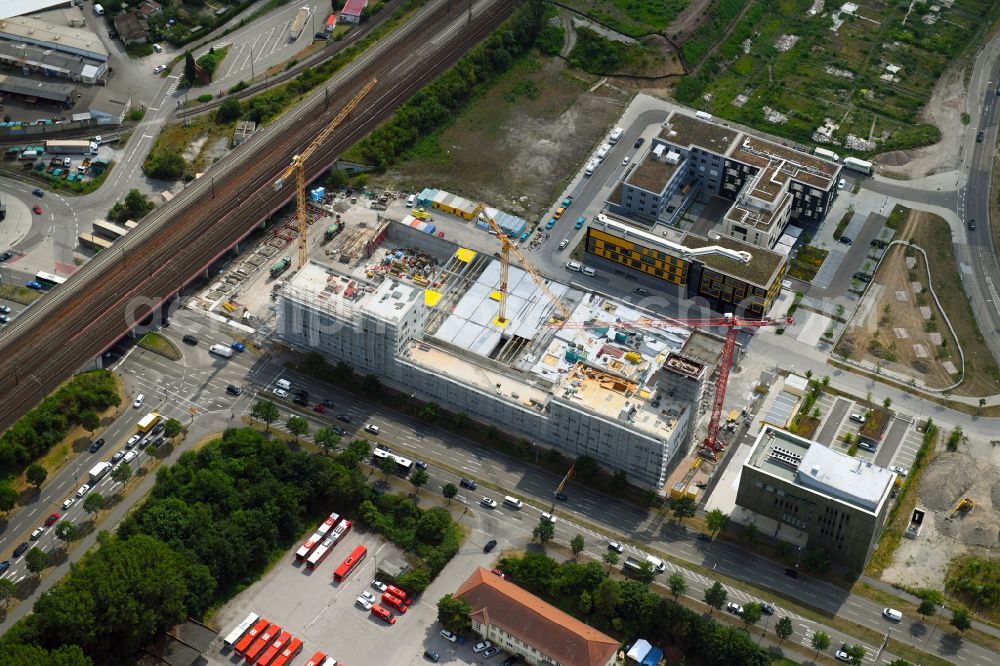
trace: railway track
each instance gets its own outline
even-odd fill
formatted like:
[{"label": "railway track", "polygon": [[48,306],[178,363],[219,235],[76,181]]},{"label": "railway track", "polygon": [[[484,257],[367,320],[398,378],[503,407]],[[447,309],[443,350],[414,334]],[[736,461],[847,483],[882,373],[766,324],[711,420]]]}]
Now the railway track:
[{"label": "railway track", "polygon": [[389,117],[394,109],[492,31],[522,0],[480,0],[474,3],[470,22],[465,4],[446,0],[421,7],[411,21],[344,68],[327,86],[313,91],[295,108],[233,151],[173,200],[153,213],[141,226],[82,268],[77,274],[15,320],[0,337],[0,428],[5,429],[90,358],[100,354],[146,315],[179,290],[292,197],[294,188],[273,189],[272,183],[297,150],[301,150],[357,90],[372,77],[380,82],[305,166],[312,179],[379,122]]}]

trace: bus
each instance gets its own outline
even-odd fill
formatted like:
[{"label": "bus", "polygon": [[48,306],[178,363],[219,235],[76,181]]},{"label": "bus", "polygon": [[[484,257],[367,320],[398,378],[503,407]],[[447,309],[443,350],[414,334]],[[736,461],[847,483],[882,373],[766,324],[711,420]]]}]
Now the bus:
[{"label": "bus", "polygon": [[151,412],[141,418],[137,424],[137,430],[142,433],[148,433],[160,420],[160,415],[156,412]]},{"label": "bus", "polygon": [[268,646],[281,631],[281,627],[275,624],[272,624],[262,632],[257,640],[244,652],[243,656],[248,663],[254,664],[257,659],[265,650]]},{"label": "bus", "polygon": [[383,603],[397,610],[401,614],[405,614],[407,610],[407,607],[401,599],[387,592],[384,592],[381,599]]},{"label": "bus", "polygon": [[412,597],[408,597],[405,591],[391,584],[387,586],[385,592],[386,592],[401,600],[405,605],[409,606],[412,601]]},{"label": "bus", "polygon": [[304,560],[311,554],[315,548],[323,539],[324,535],[319,532],[316,532],[304,542],[302,546],[295,552],[295,559],[298,563]]},{"label": "bus", "polygon": [[401,456],[397,456],[382,448],[376,448],[373,452],[373,456],[376,460],[376,464],[381,459],[388,458],[394,460],[397,466],[397,472],[404,475],[408,475],[412,471],[413,461]]},{"label": "bus", "polygon": [[341,517],[336,513],[332,513],[321,525],[318,529],[317,532],[321,534],[325,537],[337,524]]},{"label": "bus", "polygon": [[233,650],[236,654],[242,656],[248,648],[252,645],[254,641],[270,624],[268,620],[261,618],[244,636],[235,643]]},{"label": "bus", "polygon": [[[301,640],[297,638],[293,638],[285,647],[277,657],[272,661],[271,666],[285,666],[299,654],[303,648],[303,644]],[[318,653],[313,657],[319,656],[325,659],[325,655]],[[311,659],[309,663],[313,663]]]},{"label": "bus", "polygon": [[285,630],[278,637],[263,653],[257,662],[257,666],[270,666],[283,648],[291,640],[291,634]]},{"label": "bus", "polygon": [[874,166],[872,162],[862,160],[852,157],[845,157],[843,161],[843,166],[848,169],[870,176],[873,174]]},{"label": "bus", "polygon": [[334,572],[333,577],[335,581],[340,582],[350,574],[367,555],[367,548],[359,545],[343,562]]},{"label": "bus", "polygon": [[326,558],[331,552],[336,541],[336,537],[332,537],[324,540],[313,552],[308,558],[306,563],[308,568],[312,570],[316,569]]},{"label": "bus", "polygon": [[352,521],[344,520],[335,528],[330,536],[336,541],[343,539],[352,527]]},{"label": "bus", "polygon": [[38,271],[35,277],[35,281],[41,285],[43,289],[50,289],[58,285],[65,283],[67,279],[56,275],[41,271]]},{"label": "bus", "polygon": [[304,666],[320,666],[327,658],[325,654],[318,650],[306,663]]},{"label": "bus", "polygon": [[250,613],[247,617],[230,632],[224,639],[224,646],[231,649],[236,642],[260,619],[258,615],[254,613]]}]

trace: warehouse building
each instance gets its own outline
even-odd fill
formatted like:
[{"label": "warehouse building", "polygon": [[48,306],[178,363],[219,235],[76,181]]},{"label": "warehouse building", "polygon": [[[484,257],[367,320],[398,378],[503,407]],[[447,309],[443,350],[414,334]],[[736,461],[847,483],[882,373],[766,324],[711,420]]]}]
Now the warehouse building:
[{"label": "warehouse building", "polygon": [[882,531],[889,508],[895,473],[866,461],[841,454],[818,443],[800,437],[767,424],[761,431],[741,471],[736,504],[747,511],[759,528],[777,533],[783,530],[801,534],[804,547],[811,551],[824,549],[831,560],[856,571],[862,571]]},{"label": "warehouse building", "polygon": [[27,44],[17,44],[9,42],[0,42],[0,66],[12,69],[18,69],[25,77],[37,72],[48,77],[58,77],[85,83],[94,84],[107,74],[107,61],[100,61],[58,52]]},{"label": "warehouse building", "polygon": [[673,224],[694,198],[702,195],[722,197],[734,202],[723,218],[722,233],[737,240],[768,249],[777,249],[793,220],[818,221],[824,219],[838,193],[837,182],[842,166],[805,153],[713,122],[709,114],[699,112],[694,116],[674,111],[665,121],[658,136],[652,139],[650,149],[629,168],[608,199],[609,210],[652,226]]},{"label": "warehouse building", "polygon": [[[787,268],[785,257],[775,252],[724,236],[709,239],[693,234],[664,230],[663,235],[657,235],[637,227],[623,218],[609,214],[601,214],[587,228],[585,252],[613,272],[639,274],[645,278],[645,282],[680,298],[704,298],[712,308],[722,312],[735,312],[744,316],[763,317],[780,291],[782,278]],[[665,237],[675,235],[676,241]]]},{"label": "warehouse building", "polygon": [[10,75],[0,74],[0,93],[19,96],[24,102],[32,104],[40,102],[45,102],[62,105],[68,108],[72,105],[76,92],[76,87],[71,84],[64,84],[41,81]]},{"label": "warehouse building", "polygon": [[339,15],[338,21],[356,24],[360,23],[363,14],[368,5],[368,0],[346,0],[343,8]]},{"label": "warehouse building", "polygon": [[[672,353],[683,353],[692,332],[682,327],[636,331],[623,324],[644,316],[628,304],[551,281],[545,284],[551,300],[526,271],[512,265],[509,270],[505,321],[498,320],[500,261],[396,222],[387,222],[388,228],[375,235],[393,250],[377,249],[370,260],[352,273],[312,261],[279,289],[280,336],[292,346],[317,350],[333,362],[346,361],[362,374],[375,373],[392,386],[454,412],[464,412],[477,421],[500,425],[506,432],[555,449],[572,459],[587,454],[609,469],[623,470],[632,483],[653,489],[662,488],[673,465],[688,450],[695,409],[683,377],[661,370]],[[405,264],[404,249],[416,247],[435,255],[414,279],[404,278],[397,269]]]},{"label": "warehouse building", "polygon": [[473,631],[505,652],[517,656],[530,666],[611,666],[616,663],[619,642],[546,602],[513,583],[479,567],[455,592],[454,597],[466,601],[472,609],[469,616]]},{"label": "warehouse building", "polygon": [[25,44],[60,53],[84,58],[91,61],[106,63],[110,55],[97,35],[84,28],[63,26],[24,16],[0,20],[0,43],[4,42],[19,45]]}]

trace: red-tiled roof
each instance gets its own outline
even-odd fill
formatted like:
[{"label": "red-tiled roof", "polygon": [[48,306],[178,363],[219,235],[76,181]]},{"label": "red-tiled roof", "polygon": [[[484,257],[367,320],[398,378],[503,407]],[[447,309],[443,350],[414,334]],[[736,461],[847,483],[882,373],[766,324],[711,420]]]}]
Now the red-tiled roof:
[{"label": "red-tiled roof", "polygon": [[480,567],[456,591],[455,597],[465,599],[472,608],[471,617],[479,622],[496,626],[565,666],[606,666],[620,646],[618,641],[576,619],[511,582],[501,578]]},{"label": "red-tiled roof", "polygon": [[360,16],[368,0],[346,0],[345,4],[341,13],[351,16]]}]

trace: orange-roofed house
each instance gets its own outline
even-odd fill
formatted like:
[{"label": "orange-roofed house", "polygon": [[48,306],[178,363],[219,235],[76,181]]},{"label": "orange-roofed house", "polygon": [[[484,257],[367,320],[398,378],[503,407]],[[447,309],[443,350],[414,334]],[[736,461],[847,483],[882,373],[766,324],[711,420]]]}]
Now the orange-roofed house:
[{"label": "orange-roofed house", "polygon": [[473,630],[505,652],[519,656],[529,665],[554,664],[561,666],[609,666],[614,663],[620,645],[618,641],[571,616],[507,580],[503,579],[483,568],[479,568],[459,587],[454,596],[468,602],[471,608],[470,619]]}]

